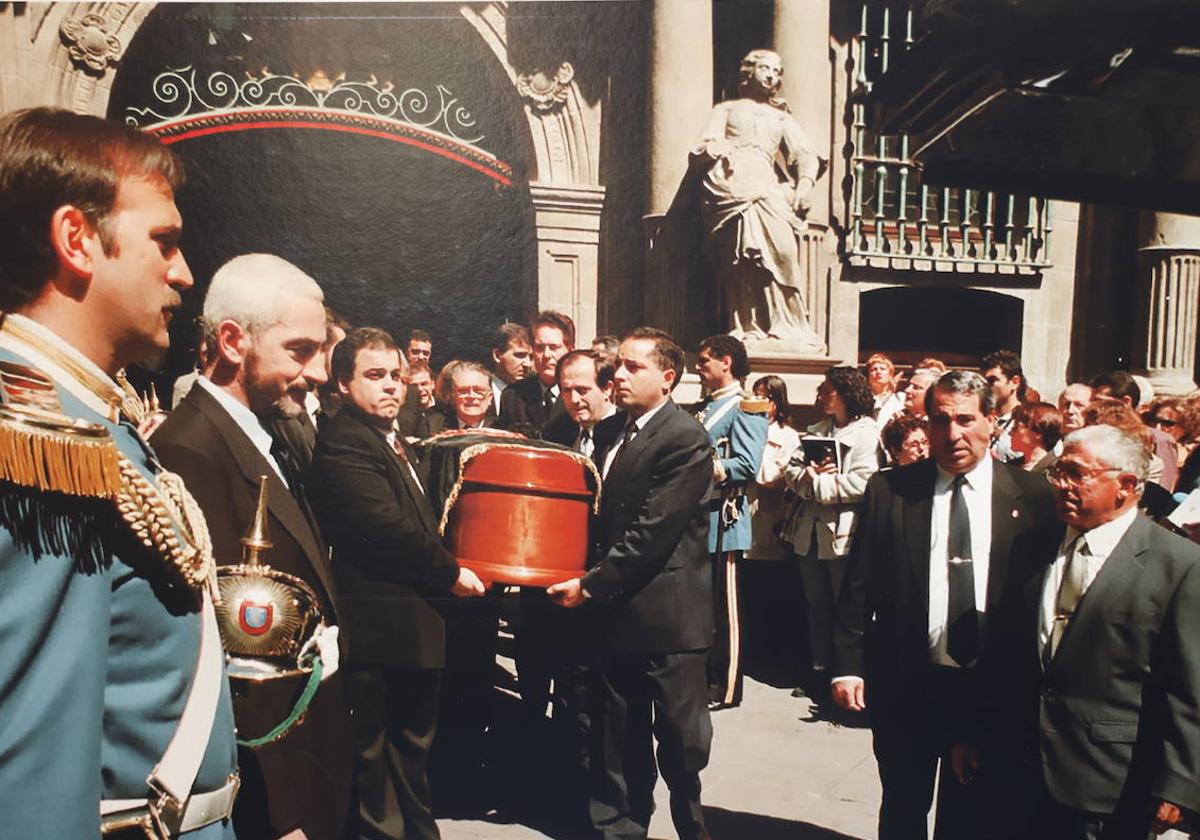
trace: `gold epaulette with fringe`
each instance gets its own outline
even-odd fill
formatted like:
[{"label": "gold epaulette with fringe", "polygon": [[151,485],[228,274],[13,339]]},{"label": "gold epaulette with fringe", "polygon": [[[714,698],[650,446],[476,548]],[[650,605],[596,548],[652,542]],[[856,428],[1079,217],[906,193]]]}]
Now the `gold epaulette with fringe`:
[{"label": "gold epaulette with fringe", "polygon": [[4,403],[0,408],[0,478],[20,486],[77,496],[112,497],[120,492],[122,485],[119,449],[105,426],[67,417],[62,408],[51,380],[37,369],[6,361],[0,361],[0,385],[4,393]]},{"label": "gold epaulette with fringe", "polygon": [[215,572],[210,539],[203,515],[177,475],[163,471],[151,482],[121,451],[105,426],[67,416],[51,379],[39,370],[9,361],[0,361],[0,384],[4,401],[0,408],[0,479],[22,487],[68,495],[112,499],[119,517],[146,548],[161,556],[186,585],[197,590],[208,587],[215,597]]}]

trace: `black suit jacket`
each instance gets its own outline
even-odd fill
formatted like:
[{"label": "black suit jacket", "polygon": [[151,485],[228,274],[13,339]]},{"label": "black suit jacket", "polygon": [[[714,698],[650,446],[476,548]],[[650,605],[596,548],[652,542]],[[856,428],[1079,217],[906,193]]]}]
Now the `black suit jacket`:
[{"label": "black suit jacket", "polygon": [[[835,675],[864,676],[873,722],[877,725],[895,714],[899,724],[913,702],[921,702],[913,687],[923,684],[929,661],[928,630],[928,602],[932,503],[937,473],[935,461],[929,460],[877,473],[868,484],[861,517],[854,537],[837,610]],[[993,464],[991,537],[984,632],[978,663],[982,668],[990,658],[997,615],[1002,615],[1009,577],[1026,581],[1052,541],[1056,525],[1051,488],[1045,478],[997,462]],[[976,723],[966,715],[961,719],[941,722],[963,738]],[[978,708],[973,696],[960,704],[965,708]]]},{"label": "black suit jacket", "polygon": [[[273,547],[267,552],[268,565],[308,581],[324,602],[327,621],[337,623],[338,615],[333,577],[322,541],[276,472],[215,398],[196,384],[153,435],[153,445],[164,466],[181,475],[206,517],[218,564],[237,565],[242,559],[241,539],[251,523],[257,504],[259,475],[268,475],[268,528]],[[276,837],[300,826],[310,838],[338,838],[348,802],[352,763],[348,740],[348,715],[339,674],[321,685],[303,724],[281,740],[253,751],[240,750],[247,785],[244,800],[252,800],[255,783],[265,784],[266,818]],[[300,686],[290,680],[281,685],[256,685],[234,682],[234,712],[241,738],[262,735],[288,715]],[[239,824],[240,834],[264,830],[257,826],[246,830]]]},{"label": "black suit jacket", "polygon": [[[458,561],[440,544],[435,513],[409,470],[380,433],[352,406],[346,405],[319,436],[307,485],[314,509],[331,546],[350,640],[349,661],[354,664],[438,668],[444,666],[445,634],[443,619],[426,599],[446,596],[458,577]],[[409,457],[415,465],[415,454],[404,444]]]},{"label": "black suit jacket", "polygon": [[543,387],[537,375],[532,375],[509,386],[502,392],[497,427],[520,433],[533,438],[544,438],[556,440],[564,434],[563,427],[573,425],[559,397],[548,412],[543,400]]},{"label": "black suit jacket", "polygon": [[[618,455],[603,483],[601,507],[593,528],[589,570],[583,579],[584,589],[601,608],[601,632],[614,652],[646,654],[700,650],[712,645],[713,628],[710,569],[707,549],[708,513],[701,503],[710,491],[712,476],[712,448],[706,430],[669,399]],[[602,468],[608,452],[620,439],[628,416],[623,411],[596,425],[594,461]]]},{"label": "black suit jacket", "polygon": [[[1151,798],[1167,800],[1195,812],[1200,811],[1200,585],[1200,548],[1139,515],[1105,562],[1085,594],[1052,660],[1044,670],[1038,643],[1039,615],[1045,568],[1022,585],[1018,627],[1006,637],[1014,644],[1006,674],[996,674],[989,698],[1025,715],[1026,732],[1037,737],[1036,750],[1047,787],[1055,800],[1070,807],[1098,813],[1144,813]],[[1058,540],[1042,565],[1048,566],[1056,555]]]}]

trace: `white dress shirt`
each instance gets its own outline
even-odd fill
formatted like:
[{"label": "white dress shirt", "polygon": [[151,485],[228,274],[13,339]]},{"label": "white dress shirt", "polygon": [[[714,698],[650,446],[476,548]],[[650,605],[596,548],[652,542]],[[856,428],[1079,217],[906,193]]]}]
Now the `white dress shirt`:
[{"label": "white dress shirt", "polygon": [[393,430],[384,435],[388,444],[397,454],[398,459],[402,461],[407,468],[415,484],[420,492],[424,495],[425,491],[411,461],[406,455],[401,456],[401,451],[397,449],[397,432]]},{"label": "white dress shirt", "polygon": [[[938,466],[932,503],[930,538],[928,641],[931,660],[934,664],[951,667],[960,666],[947,652],[947,620],[949,604],[949,585],[948,542],[953,476]],[[974,574],[976,610],[981,614],[985,613],[988,574],[990,563],[993,462],[986,452],[976,466],[966,474],[963,492],[970,522],[972,562]]]},{"label": "white dress shirt", "polygon": [[579,452],[589,458],[593,456],[595,448],[594,432],[597,425],[604,420],[613,415],[616,411],[615,406],[610,403],[605,414],[590,426],[581,429],[574,446],[575,451]]},{"label": "white dress shirt", "polygon": [[1045,574],[1041,596],[1038,643],[1039,652],[1043,652],[1050,638],[1056,611],[1058,592],[1062,581],[1069,551],[1082,549],[1082,558],[1085,562],[1082,595],[1091,586],[1107,559],[1139,514],[1135,506],[1113,519],[1082,534],[1081,543],[1086,544],[1086,549],[1072,547],[1072,543],[1081,533],[1076,529],[1068,528],[1054,562]]},{"label": "white dress shirt", "polygon": [[281,469],[271,453],[273,438],[250,409],[235,399],[223,389],[210,381],[207,377],[201,376],[196,383],[211,395],[249,439],[254,446],[272,467],[284,485],[289,486]]},{"label": "white dress shirt", "polygon": [[494,409],[497,415],[500,413],[500,405],[502,394],[508,385],[505,381],[494,374],[491,374],[490,379],[493,398]]},{"label": "white dress shirt", "polygon": [[[614,462],[617,454],[623,446],[623,435],[617,439],[615,444],[606,455],[602,471],[602,478],[606,478],[609,470]],[[658,405],[642,414],[634,423],[638,434],[642,431],[653,416],[669,401],[665,399]]]}]

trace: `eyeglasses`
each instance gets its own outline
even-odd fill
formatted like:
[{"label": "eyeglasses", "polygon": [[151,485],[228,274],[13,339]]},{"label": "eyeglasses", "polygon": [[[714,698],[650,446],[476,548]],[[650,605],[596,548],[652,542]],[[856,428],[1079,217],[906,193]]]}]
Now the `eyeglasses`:
[{"label": "eyeglasses", "polygon": [[1059,461],[1050,466],[1045,473],[1048,480],[1055,485],[1066,486],[1079,486],[1099,475],[1113,472],[1120,473],[1124,471],[1118,468],[1086,468],[1074,463]]},{"label": "eyeglasses", "polygon": [[454,392],[456,396],[463,397],[471,396],[481,398],[488,396],[491,390],[487,389],[474,387],[469,387],[467,388],[456,388]]}]

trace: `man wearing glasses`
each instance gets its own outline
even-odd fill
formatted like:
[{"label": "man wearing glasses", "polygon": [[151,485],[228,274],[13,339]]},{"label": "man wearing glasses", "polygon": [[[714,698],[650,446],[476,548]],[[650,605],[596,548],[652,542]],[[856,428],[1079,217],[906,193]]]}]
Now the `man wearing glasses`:
[{"label": "man wearing glasses", "polygon": [[1004,668],[995,670],[987,695],[997,709],[1028,711],[1012,741],[1028,744],[1027,758],[1005,769],[1040,767],[1021,798],[1039,800],[1032,833],[1057,838],[1145,838],[1194,820],[1200,808],[1200,721],[1196,714],[1200,682],[1200,548],[1154,523],[1136,510],[1149,466],[1149,454],[1141,440],[1112,427],[1100,425],[1083,428],[1066,437],[1062,458],[1046,473],[1055,489],[1057,512],[1065,527],[1052,563],[1023,586],[1012,632],[1004,632]]},{"label": "man wearing glasses", "polygon": [[480,429],[490,427],[494,419],[489,410],[492,405],[492,393],[489,372],[479,364],[465,361],[455,368],[451,376],[451,393],[454,416],[451,428],[462,429]]},{"label": "man wearing glasses", "polygon": [[951,747],[979,729],[980,679],[995,646],[994,612],[1002,603],[1007,582],[1031,577],[1039,548],[1052,546],[1055,523],[1050,489],[1044,479],[990,458],[995,394],[986,380],[978,373],[955,371],[943,375],[924,395],[933,459],[881,472],[869,482],[839,601],[832,697],[844,709],[868,712],[883,793],[879,821],[879,840],[924,838],[941,762],[935,838],[982,837],[988,823],[984,804],[993,787],[987,778],[974,779],[979,753]]}]

